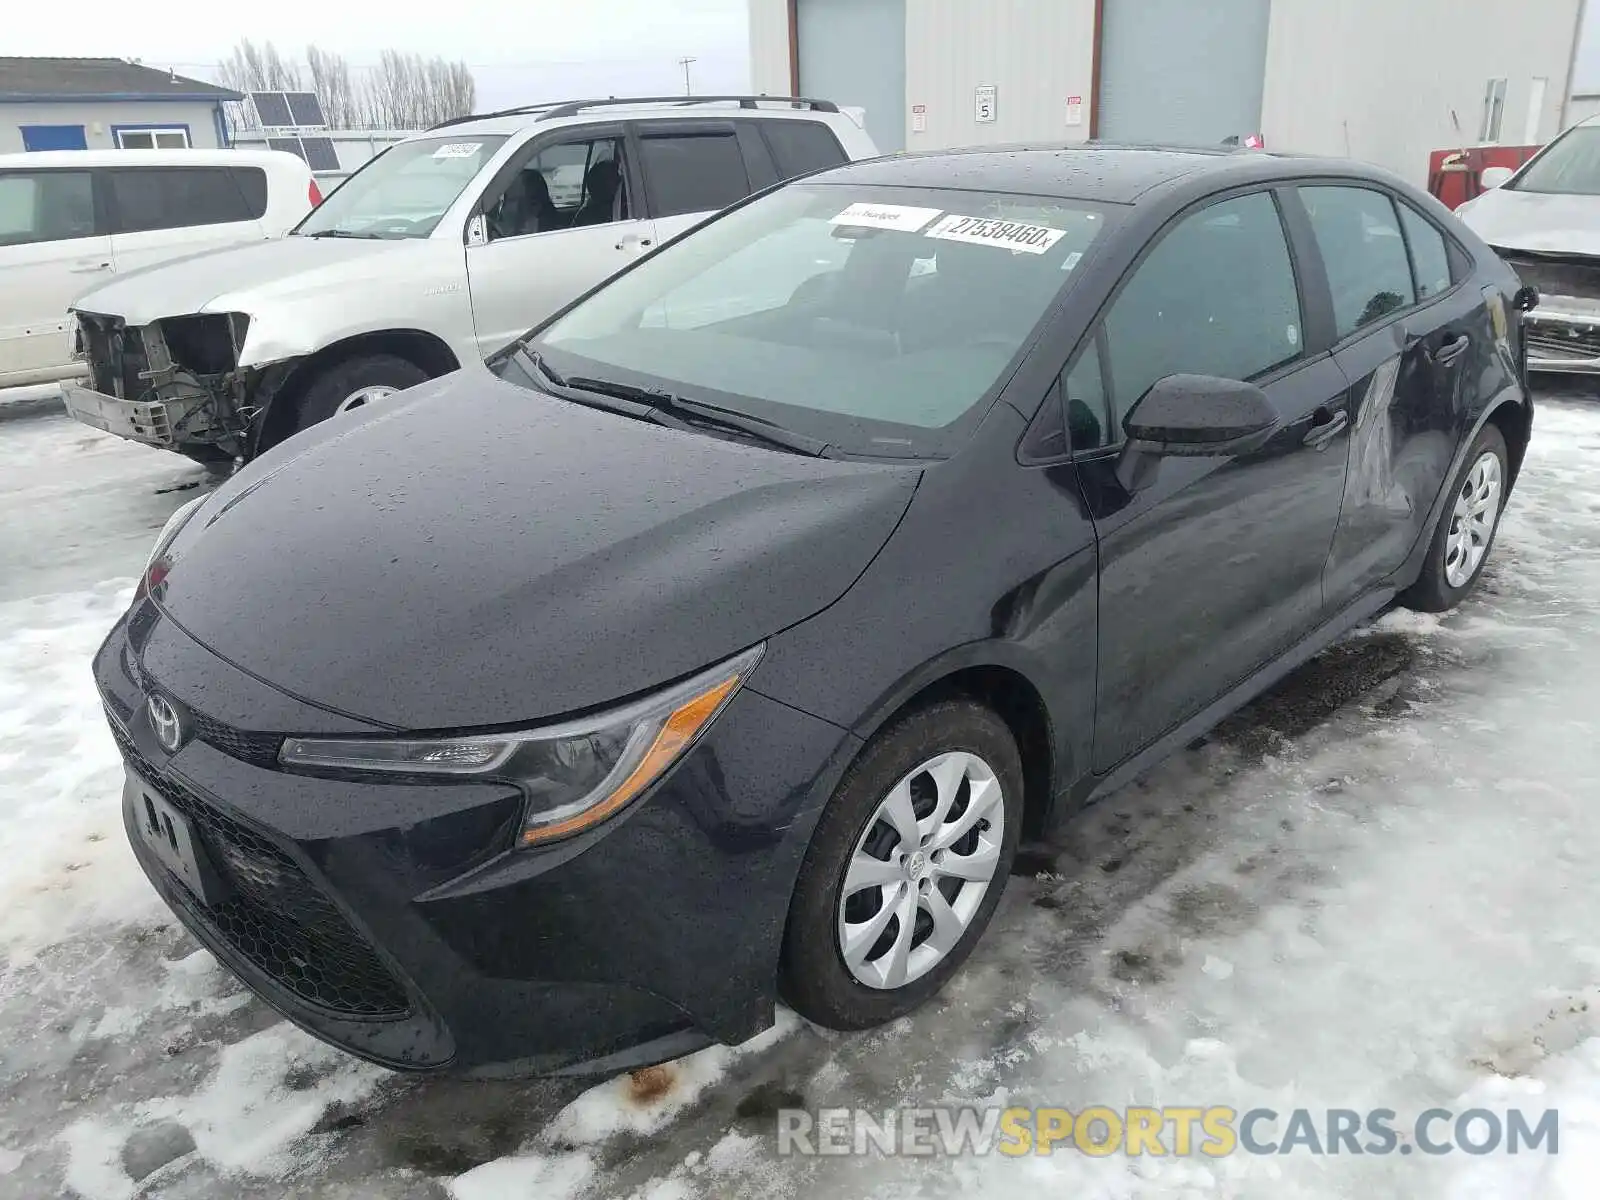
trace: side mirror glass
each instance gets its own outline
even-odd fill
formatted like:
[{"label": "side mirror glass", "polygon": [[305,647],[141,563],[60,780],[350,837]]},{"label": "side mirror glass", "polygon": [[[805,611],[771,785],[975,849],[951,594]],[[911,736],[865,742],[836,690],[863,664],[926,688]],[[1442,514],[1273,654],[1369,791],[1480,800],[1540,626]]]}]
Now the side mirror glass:
[{"label": "side mirror glass", "polygon": [[487,222],[486,215],[478,214],[470,218],[466,226],[465,243],[469,248],[486,245],[488,241]]},{"label": "side mirror glass", "polygon": [[1512,178],[1515,173],[1512,169],[1502,166],[1490,166],[1484,168],[1479,174],[1479,182],[1485,190],[1500,188]]},{"label": "side mirror glass", "polygon": [[1264,392],[1250,383],[1210,376],[1175,374],[1157,381],[1124,418],[1125,443],[1117,464],[1117,479],[1130,493],[1152,483],[1160,460],[1166,457],[1230,457],[1253,452],[1265,445],[1279,428],[1279,416]]}]

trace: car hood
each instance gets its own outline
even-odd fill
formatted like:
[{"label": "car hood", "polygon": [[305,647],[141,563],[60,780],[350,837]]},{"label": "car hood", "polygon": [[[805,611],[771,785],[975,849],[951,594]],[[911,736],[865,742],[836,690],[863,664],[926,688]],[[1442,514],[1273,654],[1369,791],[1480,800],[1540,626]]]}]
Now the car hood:
[{"label": "car hood", "polygon": [[1460,219],[1482,239],[1497,248],[1546,253],[1558,253],[1600,256],[1600,197],[1526,192],[1501,188],[1487,192],[1457,210]]},{"label": "car hood", "polygon": [[437,730],[533,722],[615,701],[711,664],[814,614],[841,596],[884,544],[905,510],[921,473],[915,467],[815,459],[656,426],[527,391],[475,366],[313,428],[246,467],[197,509],[169,548],[171,567],[155,598],[175,623],[221,658],[301,699],[350,716],[402,729]]},{"label": "car hood", "polygon": [[72,305],[75,310],[124,318],[129,325],[143,325],[166,317],[206,312],[255,312],[262,302],[362,284],[374,278],[407,278],[421,261],[441,254],[440,244],[423,239],[366,240],[291,236],[192,255],[137,270],[80,296]]}]

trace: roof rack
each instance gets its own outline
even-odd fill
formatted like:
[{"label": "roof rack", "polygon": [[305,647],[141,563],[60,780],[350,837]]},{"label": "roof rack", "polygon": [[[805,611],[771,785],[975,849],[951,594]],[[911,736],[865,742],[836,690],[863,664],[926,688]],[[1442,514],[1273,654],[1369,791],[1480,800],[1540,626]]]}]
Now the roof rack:
[{"label": "roof rack", "polygon": [[589,109],[651,104],[668,104],[678,106],[737,102],[742,109],[754,109],[764,103],[819,112],[838,113],[838,106],[832,101],[800,97],[757,95],[712,95],[708,96],[689,96],[611,97],[513,107],[493,112],[453,118],[429,127],[433,130],[473,121],[520,115],[538,114],[540,120],[562,118],[577,115]]}]

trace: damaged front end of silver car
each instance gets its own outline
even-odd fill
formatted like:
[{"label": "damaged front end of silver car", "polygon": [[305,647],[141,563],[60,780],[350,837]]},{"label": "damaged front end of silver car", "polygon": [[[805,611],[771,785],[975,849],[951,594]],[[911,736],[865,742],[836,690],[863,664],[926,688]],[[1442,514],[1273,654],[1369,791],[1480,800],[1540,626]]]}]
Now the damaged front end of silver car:
[{"label": "damaged front end of silver car", "polygon": [[237,463],[252,456],[261,413],[286,368],[240,368],[238,364],[250,317],[241,313],[200,314],[169,317],[144,325],[128,325],[121,317],[79,311],[73,353],[85,364],[87,380],[62,386],[67,411],[79,421],[130,440],[175,451],[209,464]]}]

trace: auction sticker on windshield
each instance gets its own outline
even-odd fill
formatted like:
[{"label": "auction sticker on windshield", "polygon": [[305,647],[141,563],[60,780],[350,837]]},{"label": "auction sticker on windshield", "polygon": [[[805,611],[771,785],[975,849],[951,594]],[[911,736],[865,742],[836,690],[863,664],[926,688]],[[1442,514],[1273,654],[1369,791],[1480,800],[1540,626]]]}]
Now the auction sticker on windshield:
[{"label": "auction sticker on windshield", "polygon": [[471,158],[482,148],[482,143],[448,143],[435,150],[432,157],[438,159]]},{"label": "auction sticker on windshield", "polygon": [[995,246],[1020,252],[1042,254],[1064,235],[1064,231],[1044,226],[1011,221],[950,214],[943,218],[926,231],[925,236],[936,239]]},{"label": "auction sticker on windshield", "polygon": [[910,232],[921,230],[934,217],[939,215],[941,209],[863,202],[857,202],[850,205],[830,220],[830,224],[888,229]]}]

